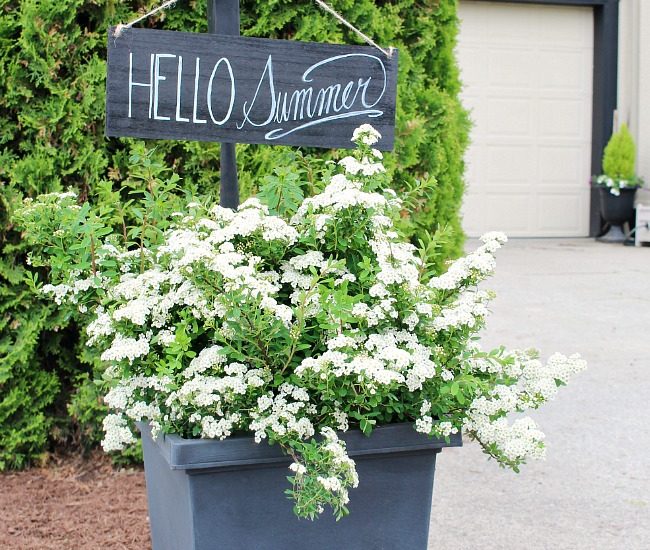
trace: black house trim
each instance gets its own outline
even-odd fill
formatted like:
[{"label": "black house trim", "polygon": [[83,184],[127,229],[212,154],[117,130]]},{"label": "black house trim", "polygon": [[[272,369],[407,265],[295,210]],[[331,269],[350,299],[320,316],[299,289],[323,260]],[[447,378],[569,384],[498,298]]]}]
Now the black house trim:
[{"label": "black house trim", "polygon": [[[594,11],[594,53],[593,86],[591,174],[600,174],[602,169],[601,163],[603,151],[613,130],[613,114],[617,107],[617,76],[619,0],[482,0],[508,3],[592,7]],[[597,189],[592,188],[590,199],[590,236],[595,236],[601,233],[602,225],[599,209],[599,197]]]}]

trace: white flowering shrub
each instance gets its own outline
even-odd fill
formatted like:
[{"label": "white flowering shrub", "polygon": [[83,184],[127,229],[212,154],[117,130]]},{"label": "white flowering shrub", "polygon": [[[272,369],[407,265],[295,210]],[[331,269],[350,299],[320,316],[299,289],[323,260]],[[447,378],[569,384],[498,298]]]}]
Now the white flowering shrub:
[{"label": "white flowering shrub", "polygon": [[[358,428],[369,435],[375,426],[396,422],[412,422],[417,431],[442,439],[461,430],[478,441],[489,455],[515,470],[527,460],[544,456],[544,436],[529,418],[509,422],[507,414],[533,408],[554,397],[558,387],[586,365],[578,356],[555,355],[543,364],[534,352],[480,351],[474,338],[484,324],[491,295],[476,286],[495,270],[494,254],[507,240],[500,232],[485,235],[478,250],[450,264],[446,272],[432,277],[418,251],[395,230],[395,220],[403,214],[399,198],[386,187],[381,154],[372,148],[378,134],[367,125],[354,132],[357,153],[340,161],[341,173],[331,177],[321,193],[305,199],[281,219],[257,199],[247,200],[237,212],[192,201],[163,234],[158,246],[125,247],[111,234],[96,242],[91,267],[56,270],[60,277],[42,288],[58,302],[72,302],[93,318],[87,329],[89,341],[107,364],[105,401],[113,412],[105,418],[104,450],[117,452],[133,441],[133,422],[146,421],[156,433],[172,433],[191,438],[221,438],[249,433],[258,441],[279,444],[293,459],[290,492],[298,515],[313,518],[329,505],[338,518],[347,512],[348,490],[359,484],[354,464],[336,433]],[[43,199],[64,211],[79,209],[70,196]],[[24,218],[41,207],[38,202],[25,206]]]}]

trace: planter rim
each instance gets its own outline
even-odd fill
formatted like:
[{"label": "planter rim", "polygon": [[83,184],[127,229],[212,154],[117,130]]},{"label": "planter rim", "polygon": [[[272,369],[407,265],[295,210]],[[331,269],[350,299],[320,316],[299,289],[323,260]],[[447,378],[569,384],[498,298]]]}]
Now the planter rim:
[{"label": "planter rim", "polygon": [[[292,460],[284,454],[278,445],[270,446],[266,441],[256,444],[252,436],[240,436],[230,437],[223,440],[203,439],[186,439],[174,434],[160,435],[154,441],[171,470],[187,470],[212,469],[261,464],[288,463]],[[450,435],[449,442],[441,438],[430,438],[424,434],[416,432],[412,423],[397,423],[374,428],[370,437],[365,436],[359,429],[337,434],[346,444],[349,456],[378,455],[389,453],[438,452],[445,447],[462,447],[462,438],[461,433]],[[138,423],[139,430],[150,435],[151,429],[147,423]]]},{"label": "planter rim", "polygon": [[[643,187],[637,186],[633,187],[622,187],[619,189],[620,193],[624,193],[625,194],[630,193],[634,193],[634,192]],[[612,194],[612,196],[616,197],[616,195],[614,195],[610,192],[610,188],[602,185],[599,185],[595,187],[600,190],[609,194]]]}]

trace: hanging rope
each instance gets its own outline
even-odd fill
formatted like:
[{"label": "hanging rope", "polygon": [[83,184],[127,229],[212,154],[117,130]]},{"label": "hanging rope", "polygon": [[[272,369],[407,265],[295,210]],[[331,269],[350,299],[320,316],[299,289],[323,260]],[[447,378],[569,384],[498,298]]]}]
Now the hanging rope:
[{"label": "hanging rope", "polygon": [[130,28],[134,25],[145,19],[149,18],[157,13],[175,5],[178,0],[168,0],[162,4],[145,14],[126,24],[119,24],[115,27],[114,36],[116,38],[120,37],[120,36],[124,30]]},{"label": "hanging rope", "polygon": [[[378,45],[375,41],[352,24],[325,2],[322,0],[315,0],[316,4],[322,9],[331,15],[341,23],[353,31],[367,43],[380,51],[390,59],[392,56],[393,48],[385,49]],[[114,37],[119,38],[124,30],[130,28],[141,21],[150,17],[176,4],[177,0],[167,0],[167,1],[148,12],[126,24],[118,24],[115,28]]]},{"label": "hanging rope", "polygon": [[353,31],[365,41],[365,42],[381,51],[385,55],[391,59],[393,48],[385,49],[380,46],[368,36],[353,25],[326,3],[322,0],[315,0],[315,1],[319,7],[333,16],[341,23]]}]

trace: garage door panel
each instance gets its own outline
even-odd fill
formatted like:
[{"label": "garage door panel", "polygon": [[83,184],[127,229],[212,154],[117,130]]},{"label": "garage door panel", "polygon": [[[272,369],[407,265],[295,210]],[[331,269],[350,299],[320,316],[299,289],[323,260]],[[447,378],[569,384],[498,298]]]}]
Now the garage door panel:
[{"label": "garage door panel", "polygon": [[467,45],[474,43],[482,44],[486,39],[488,35],[488,30],[485,22],[482,18],[482,13],[476,10],[472,10],[463,14],[463,27],[467,32]]},{"label": "garage door panel", "polygon": [[[468,181],[478,181],[483,170],[482,165],[483,165],[482,158],[482,151],[473,151],[477,148],[470,144],[467,153],[468,159],[465,164],[465,176]],[[478,192],[477,186],[467,187],[466,193],[474,192]]]},{"label": "garage door panel", "polygon": [[463,80],[468,87],[476,84],[480,84],[485,81],[488,76],[487,54],[478,46],[474,47],[467,45],[463,50],[458,52],[458,64],[463,67]]},{"label": "garage door panel", "polygon": [[591,8],[579,8],[555,6],[530,6],[536,11],[528,13],[535,18],[535,25],[539,30],[540,38],[550,43],[560,44],[580,48],[592,48],[593,42],[593,19],[588,16],[591,12]]},{"label": "garage door panel", "polygon": [[485,132],[485,128],[477,126],[476,122],[480,120],[486,120],[487,112],[484,108],[484,103],[481,97],[474,97],[467,95],[469,96],[463,97],[463,106],[468,110],[470,118],[473,124],[472,135],[475,139],[481,132]]},{"label": "garage door panel", "polygon": [[567,185],[569,192],[573,192],[572,184],[580,179],[584,162],[584,153],[582,148],[578,146],[568,146],[564,147],[548,146],[539,146],[539,162],[540,168],[539,179],[546,187],[550,184],[559,183]]},{"label": "garage door panel", "polygon": [[579,100],[557,99],[546,99],[539,102],[538,107],[539,135],[543,138],[571,138],[580,141],[585,134],[586,127],[585,112],[585,107],[583,102]]},{"label": "garage door panel", "polygon": [[[531,37],[531,32],[534,33],[533,39],[537,39],[538,29],[531,26],[528,19],[529,14],[522,10],[512,10],[507,15],[509,24],[504,25],[502,19],[493,16],[487,11],[492,7],[501,8],[498,2],[485,4],[486,10],[471,15],[472,19],[482,21],[487,30],[485,39],[489,44],[498,46],[527,44]],[[461,19],[465,19],[467,10],[461,5]]]},{"label": "garage door panel", "polygon": [[488,83],[491,87],[522,88],[529,89],[534,85],[535,75],[535,70],[529,63],[530,57],[534,52],[534,50],[530,50],[510,48],[495,48],[488,51],[488,72],[487,79]]},{"label": "garage door panel", "polygon": [[[509,136],[526,135],[530,133],[531,129],[532,116],[531,101],[527,99],[517,99],[509,98],[505,99],[492,97],[488,98],[486,107],[487,115],[487,132],[491,135],[505,135]],[[477,118],[477,124],[482,124],[484,120]],[[475,111],[480,114],[480,108]]]},{"label": "garage door panel", "polygon": [[567,219],[574,219],[573,231],[578,231],[580,228],[581,218],[573,216],[574,212],[578,211],[585,203],[578,197],[565,194],[549,194],[539,196],[538,225],[549,234],[556,233],[556,236],[562,236],[562,232],[567,229]]},{"label": "garage door panel", "polygon": [[537,65],[538,74],[543,74],[545,78],[538,84],[543,91],[574,90],[580,92],[586,91],[584,73],[586,61],[584,52],[572,50],[564,50],[560,51],[556,50],[545,50],[538,52],[537,59]]},{"label": "garage door panel", "polygon": [[[527,215],[529,198],[525,193],[518,196],[508,192],[501,196],[493,195],[486,197],[479,195],[468,194],[465,198],[464,218],[464,225],[466,231],[483,232],[494,230],[498,230],[503,227],[504,221],[501,212],[507,208],[510,212],[507,221],[510,227],[509,236],[523,236],[528,230],[529,222]],[[495,202],[500,202],[497,209]]]},{"label": "garage door panel", "polygon": [[486,224],[483,218],[483,213],[484,209],[481,204],[481,196],[473,195],[469,193],[464,196],[463,221],[463,227],[468,234],[478,234],[485,231],[484,228]]},{"label": "garage door panel", "polygon": [[526,193],[516,194],[509,191],[501,194],[497,193],[491,194],[485,201],[485,222],[487,227],[487,231],[498,230],[503,227],[504,223],[507,223],[510,229],[509,234],[513,236],[519,236],[526,233],[530,230],[531,221],[528,215],[530,208],[531,197]]},{"label": "garage door panel", "polygon": [[534,147],[509,144],[505,145],[491,145],[487,147],[486,170],[486,182],[490,184],[496,184],[509,183],[520,186],[525,185],[527,186],[531,175],[531,171],[530,167],[536,163],[536,153]]},{"label": "garage door panel", "polygon": [[529,36],[528,30],[525,24],[515,23],[512,25],[504,28],[496,22],[491,21],[488,29],[487,38],[492,44],[503,46],[516,45],[526,40]]},{"label": "garage door panel", "polygon": [[459,12],[461,23],[458,52],[464,86],[463,103],[472,110],[470,116],[474,124],[471,136],[471,144],[466,157],[468,187],[463,207],[464,229],[472,237],[489,230],[500,229],[513,236],[588,236],[590,155],[593,52],[593,9],[587,8],[461,0]]}]

